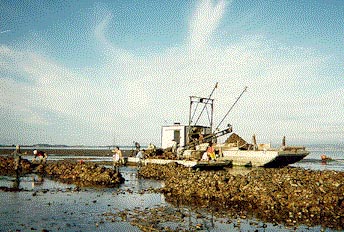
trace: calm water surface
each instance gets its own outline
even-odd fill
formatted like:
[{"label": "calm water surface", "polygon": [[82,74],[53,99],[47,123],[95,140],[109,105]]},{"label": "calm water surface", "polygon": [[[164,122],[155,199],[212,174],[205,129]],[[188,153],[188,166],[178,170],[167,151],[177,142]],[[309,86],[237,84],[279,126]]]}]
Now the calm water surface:
[{"label": "calm water surface", "polygon": [[[142,210],[146,208],[152,208],[164,206],[173,209],[178,208],[166,202],[163,194],[147,192],[141,195],[142,190],[162,187],[164,183],[161,181],[145,180],[137,178],[137,171],[135,167],[122,167],[121,172],[126,180],[125,183],[118,188],[82,188],[81,191],[75,191],[75,185],[64,184],[47,179],[41,179],[35,175],[29,175],[20,178],[20,187],[26,191],[16,192],[0,192],[0,221],[1,227],[0,231],[12,231],[19,230],[26,231],[47,229],[51,231],[139,231],[138,227],[132,226],[129,222],[121,221],[111,222],[106,220],[102,214],[110,212],[118,212],[122,210]],[[234,218],[216,218],[210,212],[202,211],[202,219],[195,216],[201,212],[185,207],[181,209],[189,214],[189,219],[185,221],[184,225],[174,225],[187,229],[192,224],[202,223],[207,229],[202,231],[288,231],[296,229],[286,227],[280,224],[265,223],[256,219],[250,219],[246,220],[240,219],[240,223]],[[10,187],[14,181],[14,177],[0,177],[0,186],[6,186]],[[322,230],[320,226],[310,228],[306,226],[300,226],[295,230],[299,231],[317,231]],[[227,223],[228,219],[233,223]],[[172,222],[170,226],[174,227]]]},{"label": "calm water surface", "polygon": [[[137,169],[133,167],[121,167],[121,172],[125,179],[125,183],[116,188],[83,188],[79,191],[75,191],[75,185],[65,184],[47,179],[42,179],[33,174],[20,177],[20,187],[26,191],[16,192],[0,192],[0,231],[13,231],[17,230],[26,231],[47,229],[51,231],[140,231],[137,227],[133,226],[128,222],[119,220],[114,222],[106,220],[102,213],[117,212],[124,210],[140,210],[162,206],[173,209],[178,208],[166,202],[163,194],[153,193],[145,190],[162,187],[164,183],[163,181],[145,180],[137,177]],[[216,218],[210,212],[202,211],[202,220],[195,215],[201,213],[195,209],[185,208],[181,209],[188,213],[189,219],[181,226],[187,230],[190,223],[194,225],[198,223],[205,225],[205,231],[299,231],[319,231],[323,229],[327,231],[333,231],[328,228],[300,226],[296,228],[289,228],[279,224],[265,223],[257,219],[240,220],[240,224],[237,223],[237,219],[229,219],[234,223],[227,223],[228,218]],[[331,170],[344,171],[344,152],[340,150],[314,150],[308,157],[292,166],[316,170]],[[12,187],[14,181],[14,177],[0,176],[0,186]],[[234,174],[245,174],[252,169],[234,168],[230,171]],[[320,154],[324,154],[336,160],[325,163],[321,163]],[[111,161],[110,157],[87,157],[94,161]],[[48,157],[55,160],[72,157],[62,157],[57,155]],[[176,226],[171,223],[171,227]],[[29,156],[24,158],[33,158]]]}]

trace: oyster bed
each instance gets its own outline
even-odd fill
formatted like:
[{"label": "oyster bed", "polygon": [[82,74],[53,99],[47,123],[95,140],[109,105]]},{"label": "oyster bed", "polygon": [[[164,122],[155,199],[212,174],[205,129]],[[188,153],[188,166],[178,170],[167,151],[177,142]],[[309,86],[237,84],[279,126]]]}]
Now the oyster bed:
[{"label": "oyster bed", "polygon": [[[120,173],[118,173],[112,169],[92,163],[82,163],[74,161],[61,161],[49,162],[45,165],[33,163],[25,159],[21,160],[20,173],[25,174],[33,172],[38,173],[42,175],[47,176],[59,181],[68,183],[72,183],[78,186],[101,186],[112,187],[124,182],[124,179]],[[15,175],[14,164],[14,159],[11,157],[0,157],[0,175]]]},{"label": "oyster bed", "polygon": [[244,218],[248,216],[252,215],[265,221],[284,223],[289,226],[304,224],[311,226],[319,225],[340,230],[344,229],[344,172],[330,171],[314,171],[298,168],[266,169],[256,169],[250,172],[246,175],[238,175],[234,176],[227,171],[194,171],[183,167],[175,163],[168,165],[156,165],[152,164],[142,167],[139,172],[142,177],[147,178],[161,179],[165,180],[165,186],[158,191],[164,193],[166,200],[175,204],[188,204],[198,206],[204,208],[208,207],[215,208],[217,212],[224,210],[233,212]]},{"label": "oyster bed", "polygon": [[[73,172],[79,173],[75,169],[88,166],[88,162],[81,165],[74,161],[51,161],[45,166],[51,168],[51,178],[40,179],[40,176],[49,175],[39,171],[47,171],[45,167],[23,160],[21,164],[26,164],[28,175],[20,175],[20,186],[23,190],[13,193],[5,191],[12,185],[13,179],[11,164],[13,160],[9,157],[6,161],[1,159],[0,175],[4,175],[1,180],[1,185],[5,187],[0,193],[1,202],[0,223],[5,231],[27,230],[54,231],[64,229],[76,231],[215,231],[291,231],[315,231],[324,230],[328,231],[343,230],[343,224],[317,223],[310,220],[308,224],[298,220],[288,222],[283,218],[279,220],[273,215],[265,218],[254,209],[245,208],[244,194],[239,194],[243,199],[238,201],[238,206],[227,205],[230,200],[221,202],[219,197],[211,197],[213,192],[217,192],[216,185],[207,184],[226,178],[226,185],[237,183],[236,187],[245,186],[245,181],[239,183],[239,179],[246,179],[247,184],[255,180],[252,174],[256,172],[266,174],[266,182],[274,180],[270,177],[273,170],[257,170],[247,169],[243,172],[234,172],[234,177],[232,168],[225,171],[197,172],[172,164],[164,166],[151,165],[140,169],[141,177],[138,178],[137,167],[121,167],[120,171],[126,181],[117,187],[113,188],[100,184],[95,187],[80,188],[74,185],[77,181],[77,176],[73,179]],[[190,194],[184,187],[177,191],[177,195],[171,191],[167,192],[167,188],[171,188],[171,178],[175,178],[176,183],[186,184],[190,182],[194,191],[203,192],[208,189],[209,198],[201,197],[196,194]],[[324,178],[333,175],[329,172],[315,172],[309,171],[308,175],[314,174],[321,175],[322,181],[318,181],[320,185],[325,185],[331,181],[342,191],[343,176]],[[95,165],[95,170],[87,169],[90,174],[108,170]],[[290,172],[286,177],[295,182],[296,178],[292,173],[291,167]],[[291,188],[286,184],[282,186],[283,178],[279,176],[282,187]],[[59,179],[58,175],[70,177],[65,180]],[[264,198],[257,191],[257,199]],[[195,178],[200,178],[199,184],[196,184]],[[195,177],[187,182],[184,178]],[[164,180],[160,182],[147,177]],[[302,173],[303,169],[294,168]],[[70,171],[62,172],[62,168]],[[328,191],[327,187],[323,187],[324,191]],[[279,174],[287,175],[285,171]],[[74,184],[65,184],[60,182],[66,182]],[[247,192],[248,188],[240,190]],[[246,175],[239,175],[235,173],[241,173]],[[106,188],[98,188],[102,185]],[[308,225],[297,225],[299,223]],[[4,170],[10,173],[6,174]]]}]

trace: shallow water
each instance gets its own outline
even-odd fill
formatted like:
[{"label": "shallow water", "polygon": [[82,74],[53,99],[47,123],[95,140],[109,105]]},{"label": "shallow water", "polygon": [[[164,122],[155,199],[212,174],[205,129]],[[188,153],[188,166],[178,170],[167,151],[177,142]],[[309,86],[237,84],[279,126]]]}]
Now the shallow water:
[{"label": "shallow water", "polygon": [[[135,167],[121,167],[121,172],[125,179],[125,183],[117,188],[82,188],[78,192],[74,185],[60,183],[46,178],[42,180],[37,176],[32,174],[20,178],[20,187],[25,191],[17,192],[0,192],[0,217],[1,231],[20,230],[25,231],[46,229],[50,231],[140,231],[139,228],[132,225],[128,221],[116,219],[114,222],[107,220],[103,213],[115,213],[125,210],[130,213],[154,208],[165,207],[166,210],[174,210],[178,209],[182,211],[187,215],[182,222],[167,222],[163,224],[172,228],[182,228],[186,230],[192,229],[197,224],[201,223],[204,231],[286,231],[295,230],[295,228],[288,228],[281,224],[276,224],[266,223],[256,219],[241,219],[223,216],[216,217],[208,210],[191,209],[185,206],[182,207],[174,206],[166,202],[163,194],[153,193],[150,189],[162,187],[164,182],[160,181],[141,179],[137,177],[137,171]],[[14,182],[14,177],[0,177],[0,186],[4,186],[11,187]],[[318,231],[322,228],[320,226],[309,228],[306,226],[299,226],[296,231]],[[202,214],[202,218],[196,215]]]},{"label": "shallow water", "polygon": [[[294,164],[293,164],[289,166],[298,167],[314,170],[327,170],[344,171],[344,151],[342,150],[326,150],[328,151],[320,150],[311,150],[309,155],[302,160]],[[323,162],[320,157],[323,153],[327,156],[332,158],[333,160]]]},{"label": "shallow water", "polygon": [[[118,188],[83,188],[79,191],[75,191],[74,185],[64,184],[50,180],[45,177],[43,181],[38,180],[38,176],[34,175],[25,176],[20,178],[20,187],[26,191],[18,192],[0,192],[0,223],[2,226],[1,231],[6,231],[19,229],[25,231],[33,229],[41,230],[46,229],[54,231],[58,230],[69,231],[124,231],[140,231],[128,223],[121,222],[111,223],[103,223],[104,217],[100,215],[105,212],[109,212],[118,209],[133,209],[136,207],[152,207],[164,203],[163,195],[153,193],[139,194],[138,192],[145,189],[161,187],[162,182],[141,180],[136,177],[136,169],[123,167],[121,171],[126,180],[125,183]],[[0,186],[11,187],[14,181],[14,177],[0,177]]]},{"label": "shallow water", "polygon": [[[302,160],[294,164],[291,164],[292,167],[297,167],[314,170],[327,170],[344,171],[344,151],[342,148],[338,149],[338,148],[333,147],[331,148],[317,148],[309,149],[310,154]],[[90,155],[84,156],[73,156],[53,154],[49,156],[48,160],[57,161],[67,159],[82,160],[86,162],[112,162],[112,156],[94,156]],[[322,161],[320,157],[323,154],[333,159],[333,160],[325,162]],[[235,168],[232,173],[240,173],[240,170],[242,170],[243,174],[247,173],[247,169]],[[32,160],[33,155],[24,155],[23,158],[25,159]]]},{"label": "shallow water", "polygon": [[[329,144],[327,145],[311,145],[307,146],[307,150],[310,151],[310,154],[302,160],[289,166],[298,167],[314,170],[329,170],[344,171],[344,145],[338,144]],[[83,160],[86,162],[92,161],[93,162],[111,162],[112,158],[110,154],[110,148],[106,147],[50,147],[44,148],[39,148],[45,150],[50,154],[48,159],[55,161],[67,159]],[[67,155],[51,154],[48,151],[52,149],[71,150],[80,149],[85,150],[85,154],[89,155],[78,156],[74,155]],[[86,153],[91,149],[108,150],[109,154],[106,156],[96,156]],[[322,162],[320,158],[323,153],[334,160],[332,161]],[[32,160],[33,155],[24,155],[23,158],[25,159]],[[122,149],[126,149],[130,150],[133,147],[127,146],[123,146]],[[13,147],[1,147],[5,149],[13,150]],[[33,147],[22,147],[22,149],[33,149]],[[235,173],[238,173],[238,170],[234,170]]]},{"label": "shallow water", "polygon": [[[42,179],[38,176],[33,174],[20,177],[20,188],[25,190],[20,192],[0,192],[0,231],[13,231],[17,230],[25,231],[46,229],[52,231],[140,231],[138,227],[131,225],[129,221],[117,219],[113,222],[102,214],[107,213],[117,213],[124,210],[132,214],[137,211],[144,211],[149,209],[163,207],[172,211],[178,209],[184,212],[187,217],[181,222],[170,221],[162,224],[177,229],[193,230],[194,226],[199,223],[203,225],[203,231],[301,231],[319,231],[323,229],[327,231],[334,231],[328,228],[300,226],[291,228],[281,224],[267,223],[254,218],[248,219],[242,219],[212,214],[210,209],[199,210],[184,206],[180,207],[167,203],[163,194],[153,193],[151,189],[163,187],[164,182],[137,178],[137,167],[121,167],[120,171],[125,179],[124,183],[116,188],[81,188],[79,192],[74,185],[60,183],[46,178]],[[290,166],[314,170],[329,170],[344,171],[344,149],[313,149],[308,157]],[[77,159],[93,162],[111,161],[111,157],[87,156],[68,156],[50,155],[48,160]],[[0,176],[0,186],[12,187],[15,182],[15,177]],[[235,175],[240,174],[245,175],[253,169],[236,167],[228,170]],[[322,153],[334,159],[325,163],[320,160]],[[22,157],[31,160],[33,156]],[[201,213],[202,217],[196,216]]]}]

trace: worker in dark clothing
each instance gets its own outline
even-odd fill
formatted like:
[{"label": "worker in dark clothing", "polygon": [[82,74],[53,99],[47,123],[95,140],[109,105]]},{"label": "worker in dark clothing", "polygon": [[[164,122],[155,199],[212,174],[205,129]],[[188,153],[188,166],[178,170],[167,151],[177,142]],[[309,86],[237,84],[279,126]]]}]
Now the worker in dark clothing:
[{"label": "worker in dark clothing", "polygon": [[135,148],[135,149],[132,154],[133,154],[134,157],[137,155],[140,150],[140,144],[137,142],[133,141]]},{"label": "worker in dark clothing", "polygon": [[48,155],[46,152],[37,150],[35,150],[33,151],[34,157],[32,161],[34,162],[38,157],[38,159],[40,164],[45,164],[47,159]]},{"label": "worker in dark clothing", "polygon": [[140,144],[137,142],[135,142],[135,147],[138,151],[140,148]]}]

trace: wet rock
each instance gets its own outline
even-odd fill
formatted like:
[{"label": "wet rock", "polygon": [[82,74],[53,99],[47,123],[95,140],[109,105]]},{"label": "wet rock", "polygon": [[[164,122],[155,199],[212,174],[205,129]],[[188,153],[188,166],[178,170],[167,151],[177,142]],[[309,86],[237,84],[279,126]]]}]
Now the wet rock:
[{"label": "wet rock", "polygon": [[[14,158],[10,156],[0,156],[0,175],[15,175],[16,173],[15,169],[14,168]],[[34,168],[30,161],[29,161],[26,159],[22,159],[20,163],[19,170],[21,174],[24,174],[32,172],[33,167]]]},{"label": "wet rock", "polygon": [[[143,208],[137,207],[133,210],[123,210],[115,212],[108,212],[101,214],[105,217],[105,220],[113,222],[124,221],[128,222],[132,225],[136,226],[142,231],[189,231],[202,230],[206,229],[206,224],[204,224],[204,220],[207,220],[207,218],[201,218],[193,220],[188,221],[190,216],[190,212],[188,209],[163,206],[158,206],[153,208]],[[166,223],[170,224],[167,227]]]},{"label": "wet rock", "polygon": [[9,192],[18,192],[23,190],[24,189],[18,188],[8,187],[0,186],[0,191]]},{"label": "wet rock", "polygon": [[[63,182],[72,183],[78,186],[104,186],[108,187],[115,186],[125,181],[121,174],[111,169],[91,163],[81,163],[74,161],[63,161],[49,162],[46,164],[34,164],[29,161],[25,159],[22,159],[19,173],[21,175],[33,172],[42,174]],[[16,171],[14,168],[14,161],[13,157],[6,157],[0,156],[0,175],[15,175]]]},{"label": "wet rock", "polygon": [[247,215],[252,214],[264,220],[282,222],[293,226],[300,223],[310,225],[322,225],[328,227],[340,229],[344,229],[344,188],[342,184],[338,184],[344,182],[344,172],[328,171],[313,171],[296,168],[268,169],[257,169],[244,176],[240,175],[234,176],[225,171],[206,171],[196,172],[188,169],[176,164],[172,165],[155,165],[151,164],[141,168],[140,175],[147,178],[161,179],[165,179],[165,186],[159,190],[165,194],[166,200],[177,205],[181,203],[186,204],[196,205],[200,207],[216,207],[226,210],[233,210],[242,218],[246,218]]},{"label": "wet rock", "polygon": [[124,178],[118,173],[112,169],[107,168],[90,163],[83,163],[73,162],[59,161],[61,162],[48,163],[45,167],[44,171],[46,175],[53,177],[64,182],[68,182],[73,183],[79,186],[92,186],[96,185],[103,186],[114,186],[124,182]]}]

